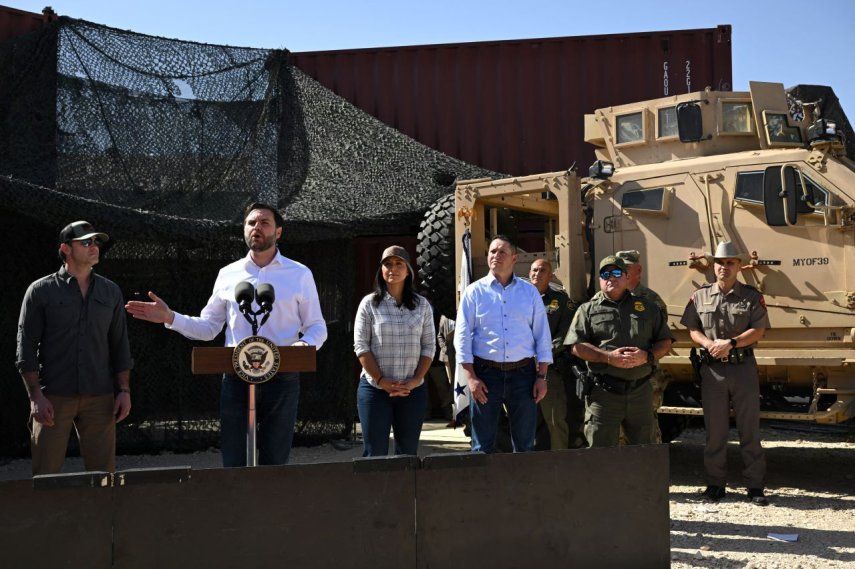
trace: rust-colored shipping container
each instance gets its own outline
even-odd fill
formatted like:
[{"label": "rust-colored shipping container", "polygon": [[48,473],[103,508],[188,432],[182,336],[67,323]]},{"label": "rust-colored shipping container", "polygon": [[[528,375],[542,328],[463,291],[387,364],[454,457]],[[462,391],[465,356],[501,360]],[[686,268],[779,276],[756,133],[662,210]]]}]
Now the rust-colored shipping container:
[{"label": "rust-colored shipping container", "polygon": [[722,25],[717,28],[626,34],[293,53],[294,61],[299,68],[353,104],[422,143],[457,158],[503,173],[521,175],[565,169],[575,162],[585,169],[594,159],[593,148],[583,142],[583,116],[597,108],[710,88],[729,91],[732,83],[731,48],[731,26]]},{"label": "rust-colored shipping container", "polygon": [[0,42],[22,35],[37,29],[42,25],[57,18],[56,13],[48,7],[43,10],[42,14],[34,13],[0,5]]}]

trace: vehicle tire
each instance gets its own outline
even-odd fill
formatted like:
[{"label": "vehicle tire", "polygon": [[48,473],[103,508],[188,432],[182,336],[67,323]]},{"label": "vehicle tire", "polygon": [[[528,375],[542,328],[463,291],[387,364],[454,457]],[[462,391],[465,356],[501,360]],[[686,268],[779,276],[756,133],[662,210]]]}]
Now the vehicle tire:
[{"label": "vehicle tire", "polygon": [[431,303],[437,315],[444,315],[448,318],[455,318],[456,293],[455,280],[456,270],[454,232],[454,195],[451,194],[440,199],[431,206],[420,225],[417,247],[417,268],[419,275],[418,286]]}]

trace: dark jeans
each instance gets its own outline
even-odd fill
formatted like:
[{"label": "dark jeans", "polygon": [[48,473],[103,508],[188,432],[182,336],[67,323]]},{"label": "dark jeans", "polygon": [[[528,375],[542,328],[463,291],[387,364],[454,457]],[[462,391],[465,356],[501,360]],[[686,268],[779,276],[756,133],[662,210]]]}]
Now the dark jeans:
[{"label": "dark jeans", "polygon": [[[258,465],[279,465],[288,463],[292,443],[300,392],[299,374],[295,372],[278,374],[267,382],[256,386],[256,406]],[[224,467],[235,467],[246,466],[246,456],[248,413],[248,391],[249,385],[232,374],[223,376],[220,403],[221,433],[221,453]]]},{"label": "dark jeans", "polygon": [[472,451],[491,453],[495,452],[495,444],[500,414],[503,402],[507,405],[514,452],[524,452],[533,450],[537,423],[537,407],[533,395],[533,388],[536,377],[536,367],[534,363],[516,370],[504,371],[475,362],[474,366],[475,374],[487,386],[487,403],[482,405],[471,399],[470,406],[472,441]]},{"label": "dark jeans", "polygon": [[391,397],[386,391],[372,386],[362,376],[357,391],[357,404],[364,444],[363,456],[386,456],[389,452],[389,439],[390,429],[394,429],[395,454],[416,455],[427,403],[427,386],[424,384],[411,391],[410,395],[405,397]]}]

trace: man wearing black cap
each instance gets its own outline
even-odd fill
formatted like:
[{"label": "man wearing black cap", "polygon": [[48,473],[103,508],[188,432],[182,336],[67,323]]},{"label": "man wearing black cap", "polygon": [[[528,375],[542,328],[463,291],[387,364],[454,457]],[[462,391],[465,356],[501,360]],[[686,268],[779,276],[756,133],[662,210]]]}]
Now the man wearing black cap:
[{"label": "man wearing black cap", "polygon": [[61,470],[72,424],[77,429],[86,470],[115,471],[115,425],[130,413],[129,371],[132,367],[122,295],[118,285],[91,270],[99,261],[102,246],[110,240],[107,234],[98,232],[87,221],[77,221],[66,226],[59,234],[59,255],[64,264],[57,272],[33,282],[26,292],[21,309],[18,328],[16,365],[24,380],[30,401],[32,424],[32,469],[34,475],[57,473]]},{"label": "man wearing black cap", "polygon": [[[232,347],[253,333],[251,326],[244,318],[235,299],[235,290],[238,284],[247,281],[253,285],[268,284],[275,289],[275,301],[269,318],[258,332],[278,345],[312,345],[319,349],[327,337],[326,325],[322,315],[316,286],[311,271],[305,266],[282,255],[276,246],[283,233],[284,220],[276,207],[263,203],[252,203],[244,211],[243,234],[249,251],[246,256],[222,268],[217,277],[212,295],[198,317],[176,313],[152,291],[148,292],[152,302],[129,301],[125,307],[134,318],[163,324],[189,338],[208,341],[214,339],[225,326],[225,344]],[[296,421],[300,389],[298,372],[287,372],[257,386],[258,446],[258,463],[265,466],[288,463]],[[220,404],[221,449],[224,467],[246,466],[248,398],[247,385],[233,374],[223,376]]]},{"label": "man wearing black cap", "polygon": [[656,362],[669,351],[673,339],[658,307],[650,300],[633,296],[628,289],[628,280],[625,261],[617,256],[607,256],[599,264],[600,292],[578,309],[565,339],[565,345],[571,346],[574,355],[586,361],[594,384],[586,395],[585,435],[591,447],[618,446],[621,426],[630,444],[646,444],[652,442],[652,389],[649,382]]}]

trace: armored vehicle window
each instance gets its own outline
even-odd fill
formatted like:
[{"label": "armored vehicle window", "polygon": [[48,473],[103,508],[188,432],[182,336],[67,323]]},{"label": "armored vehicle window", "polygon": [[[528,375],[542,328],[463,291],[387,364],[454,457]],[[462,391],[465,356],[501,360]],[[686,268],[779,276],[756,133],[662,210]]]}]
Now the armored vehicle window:
[{"label": "armored vehicle window", "polygon": [[796,176],[796,188],[800,198],[797,205],[797,209],[799,213],[815,213],[814,206],[823,206],[828,204],[828,192],[806,176],[804,176],[805,185],[807,186],[807,196],[803,191],[800,178]]},{"label": "armored vehicle window", "polygon": [[678,129],[676,107],[666,107],[658,110],[658,130],[657,137],[661,138],[674,136],[678,136]]},{"label": "armored vehicle window", "polygon": [[764,112],[769,143],[802,144],[801,130],[797,127],[788,125],[786,113],[768,113],[764,111]]},{"label": "armored vehicle window", "polygon": [[740,172],[737,176],[735,200],[763,204],[763,187],[764,171],[757,172]]},{"label": "armored vehicle window", "polygon": [[664,188],[657,188],[659,189],[629,191],[624,194],[621,199],[621,209],[642,210],[660,212],[664,211],[664,198],[665,192]]},{"label": "armored vehicle window", "polygon": [[722,132],[729,133],[753,133],[752,111],[750,103],[738,102],[722,102],[721,108],[722,110]]},{"label": "armored vehicle window", "polygon": [[643,117],[642,112],[639,112],[616,117],[617,127],[617,144],[620,144],[640,141],[644,139],[643,122]]}]

